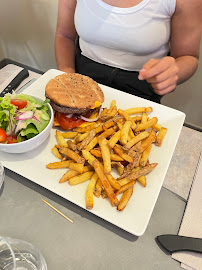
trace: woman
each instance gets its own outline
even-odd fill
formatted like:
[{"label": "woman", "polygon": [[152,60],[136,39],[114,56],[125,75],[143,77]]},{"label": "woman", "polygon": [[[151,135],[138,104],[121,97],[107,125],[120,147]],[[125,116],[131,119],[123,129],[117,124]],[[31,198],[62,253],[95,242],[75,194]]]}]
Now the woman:
[{"label": "woman", "polygon": [[[98,82],[121,90],[159,103],[162,96],[175,90],[177,84],[181,84],[190,78],[196,71],[198,64],[202,26],[202,0],[196,0],[82,0],[59,0],[58,13],[58,18],[55,42],[55,50],[58,69],[67,72],[77,72],[91,77]],[[75,41],[79,35],[79,44],[77,52],[75,54]]]}]

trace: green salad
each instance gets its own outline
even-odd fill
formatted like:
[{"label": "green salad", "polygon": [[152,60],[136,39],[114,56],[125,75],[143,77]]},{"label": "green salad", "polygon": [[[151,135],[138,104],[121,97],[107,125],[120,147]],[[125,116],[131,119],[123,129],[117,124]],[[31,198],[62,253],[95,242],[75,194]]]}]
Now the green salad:
[{"label": "green salad", "polygon": [[43,103],[38,102],[37,100],[30,96],[25,94],[16,94],[14,91],[12,94],[8,93],[4,97],[0,97],[0,143],[12,143],[21,142],[29,139],[35,136],[44,130],[50,121],[50,117],[48,113],[47,114],[48,109],[45,105],[50,101],[46,99]]}]

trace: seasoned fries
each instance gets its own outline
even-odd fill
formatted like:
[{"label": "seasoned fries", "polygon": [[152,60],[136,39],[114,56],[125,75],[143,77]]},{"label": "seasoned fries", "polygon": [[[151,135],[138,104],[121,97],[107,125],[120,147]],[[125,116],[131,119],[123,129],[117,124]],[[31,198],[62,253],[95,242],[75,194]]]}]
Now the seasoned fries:
[{"label": "seasoned fries", "polygon": [[[104,108],[101,112],[98,120],[94,122],[85,123],[78,127],[73,129],[73,131],[63,132],[56,130],[56,143],[51,150],[54,155],[59,161],[52,162],[46,165],[47,169],[56,169],[65,170],[63,176],[59,179],[59,183],[68,183],[72,186],[80,184],[88,181],[87,187],[84,193],[86,205],[86,209],[92,210],[94,203],[94,195],[98,198],[108,200],[112,206],[116,206],[118,211],[124,210],[130,199],[137,185],[147,188],[146,176],[155,169],[158,163],[150,163],[150,157],[153,147],[161,146],[168,129],[158,123],[158,117],[149,117],[149,113],[153,112],[152,107],[140,107],[123,110],[117,107],[116,100],[112,100],[110,108]],[[115,171],[118,172],[119,177],[114,175]]]}]

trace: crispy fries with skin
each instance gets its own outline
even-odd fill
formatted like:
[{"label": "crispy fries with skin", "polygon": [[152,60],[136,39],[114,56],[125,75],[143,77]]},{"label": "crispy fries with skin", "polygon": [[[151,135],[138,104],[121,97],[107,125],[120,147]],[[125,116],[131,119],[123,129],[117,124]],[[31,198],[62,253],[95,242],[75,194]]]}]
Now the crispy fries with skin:
[{"label": "crispy fries with skin", "polygon": [[96,184],[96,183],[98,179],[98,177],[96,173],[94,173],[90,180],[90,181],[87,188],[85,196],[86,202],[86,209],[90,209],[90,211],[93,207],[93,194]]},{"label": "crispy fries with skin", "polygon": [[154,141],[155,143],[156,136],[156,132],[153,130],[151,130],[149,135],[141,144],[139,152],[141,153],[145,151]]},{"label": "crispy fries with skin", "polygon": [[123,129],[121,131],[120,141],[122,145],[125,145],[127,143],[129,134],[129,131],[132,124],[132,121],[128,120],[126,120],[123,126]]},{"label": "crispy fries with skin", "polygon": [[78,132],[63,132],[62,134],[63,138],[67,139],[71,139],[76,137],[78,134]]},{"label": "crispy fries with skin", "polygon": [[146,187],[146,178],[143,174],[142,176],[138,177],[137,180],[142,186]]},{"label": "crispy fries with skin", "polygon": [[161,146],[163,142],[165,136],[167,132],[167,128],[162,127],[158,134],[156,138],[156,144],[157,146]]},{"label": "crispy fries with skin", "polygon": [[[63,169],[68,168],[59,181],[60,184],[69,181],[69,185],[76,185],[85,181],[89,181],[87,188],[84,194],[85,198],[86,209],[92,210],[94,203],[93,196],[105,198],[109,199],[112,206],[117,206],[117,211],[122,211],[126,206],[133,193],[133,188],[137,180],[142,187],[146,187],[146,175],[155,169],[158,163],[149,163],[150,154],[152,149],[152,145],[161,146],[167,131],[168,130],[158,123],[157,117],[149,118],[149,113],[154,110],[150,107],[140,107],[123,110],[117,107],[116,100],[112,100],[110,108],[104,108],[101,112],[98,120],[94,118],[99,114],[96,111],[90,118],[97,121],[92,122],[86,122],[70,131],[64,132],[56,131],[57,144],[51,149],[52,153],[60,160],[57,162],[53,162],[46,165],[47,169]],[[116,168],[120,176],[115,178],[113,172],[112,168]],[[119,201],[117,197],[122,194]]]},{"label": "crispy fries with skin", "polygon": [[154,170],[154,168],[159,164],[157,163],[153,163],[151,164],[150,164],[135,172],[131,173],[128,177],[130,180],[134,180],[143,175],[145,175],[149,173],[153,170]]},{"label": "crispy fries with skin", "polygon": [[144,131],[140,133],[128,142],[126,144],[123,148],[123,149],[128,150],[140,141],[141,141],[149,136],[149,132],[145,131]]},{"label": "crispy fries with skin", "polygon": [[116,153],[125,160],[129,162],[130,163],[134,162],[133,161],[133,158],[125,153],[116,145],[115,144],[114,148],[113,148]]},{"label": "crispy fries with skin", "polygon": [[151,112],[154,110],[150,107],[139,107],[135,108],[132,108],[124,110],[124,112],[125,112],[130,115],[133,114],[141,113],[146,112]]},{"label": "crispy fries with skin", "polygon": [[102,183],[100,179],[98,178],[95,188],[94,193],[95,196],[99,198],[101,194],[102,190]]},{"label": "crispy fries with skin", "polygon": [[133,187],[136,182],[137,181],[133,180],[128,183],[122,186],[121,187],[119,190],[117,190],[115,194],[117,195],[124,192],[128,189],[132,187]]},{"label": "crispy fries with skin", "polygon": [[157,117],[153,117],[153,118],[149,120],[142,124],[137,125],[137,128],[135,129],[136,133],[137,131],[141,131],[149,128],[153,126],[157,123],[158,120]]},{"label": "crispy fries with skin", "polygon": [[52,152],[57,158],[62,160],[63,158],[63,157],[59,152],[58,148],[55,146],[51,149]]},{"label": "crispy fries with skin", "polygon": [[109,182],[102,168],[102,166],[100,166],[100,164],[98,160],[95,160],[93,165],[96,173],[97,173],[98,176],[101,181],[104,188],[107,194],[112,206],[116,206],[120,203],[119,202]]},{"label": "crispy fries with skin", "polygon": [[82,164],[71,162],[69,165],[69,169],[72,170],[78,171],[79,173],[83,173],[84,171],[84,165]]},{"label": "crispy fries with skin", "polygon": [[88,180],[92,177],[94,173],[93,171],[88,171],[90,172],[86,172],[77,176],[73,177],[69,179],[69,184],[72,185],[76,185],[84,182]]},{"label": "crispy fries with skin", "polygon": [[70,149],[66,147],[63,147],[59,149],[60,154],[61,154],[70,158],[78,163],[84,164],[85,163],[85,159],[83,158],[79,155]]},{"label": "crispy fries with skin", "polygon": [[144,167],[144,165],[145,167],[148,161],[149,156],[152,146],[151,148],[151,144],[143,151],[140,161],[140,166]]},{"label": "crispy fries with skin", "polygon": [[110,174],[111,172],[111,162],[110,153],[108,145],[108,141],[105,139],[101,139],[103,140],[99,140],[100,150],[101,148],[102,157],[104,165],[104,173],[106,174]]},{"label": "crispy fries with skin", "polygon": [[56,131],[56,137],[58,144],[62,147],[67,147],[68,146],[67,143],[64,138],[61,132],[57,130]]},{"label": "crispy fries with skin", "polygon": [[130,188],[124,192],[120,200],[120,202],[117,208],[118,211],[122,211],[126,206],[133,193],[133,187]]},{"label": "crispy fries with skin", "polygon": [[63,161],[50,163],[45,166],[49,169],[51,169],[64,168],[68,168],[71,162],[70,160],[66,160],[68,161]]}]

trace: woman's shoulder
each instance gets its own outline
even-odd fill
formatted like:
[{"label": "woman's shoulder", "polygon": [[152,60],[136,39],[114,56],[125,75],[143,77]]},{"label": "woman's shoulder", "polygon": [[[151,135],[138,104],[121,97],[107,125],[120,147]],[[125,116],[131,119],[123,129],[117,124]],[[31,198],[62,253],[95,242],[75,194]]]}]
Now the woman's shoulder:
[{"label": "woman's shoulder", "polygon": [[186,0],[176,0],[176,10],[177,12],[186,11],[186,10],[188,11],[190,9],[199,9],[201,12],[202,8],[202,1],[200,0],[190,0],[192,1]]}]

